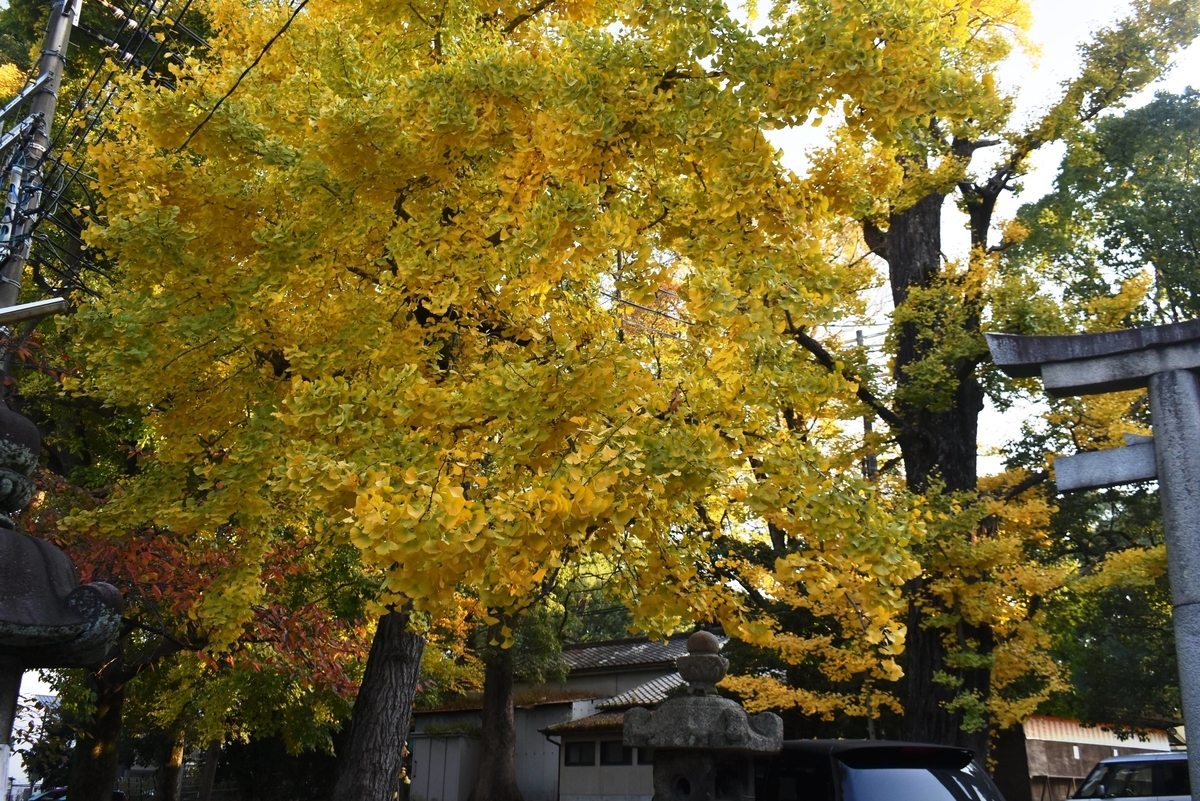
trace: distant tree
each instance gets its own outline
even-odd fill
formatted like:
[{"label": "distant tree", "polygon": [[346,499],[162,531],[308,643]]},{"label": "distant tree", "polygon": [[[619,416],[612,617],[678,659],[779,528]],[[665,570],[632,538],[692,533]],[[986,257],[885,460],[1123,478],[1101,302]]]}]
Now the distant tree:
[{"label": "distant tree", "polygon": [[1024,257],[1038,259],[1041,271],[1065,289],[1068,302],[1087,303],[1108,292],[1111,285],[1148,270],[1154,279],[1144,312],[1154,322],[1172,322],[1200,316],[1200,92],[1190,89],[1179,95],[1159,93],[1152,102],[1119,115],[1106,116],[1071,138],[1052,193],[1020,210],[1019,219],[1031,232],[1020,248]]},{"label": "distant tree", "polygon": [[629,608],[629,600],[622,595],[614,574],[617,570],[605,560],[593,560],[572,566],[571,570],[562,580],[554,596],[554,604],[561,607],[557,636],[561,642],[588,642],[617,639],[629,636],[634,628],[634,617]]}]

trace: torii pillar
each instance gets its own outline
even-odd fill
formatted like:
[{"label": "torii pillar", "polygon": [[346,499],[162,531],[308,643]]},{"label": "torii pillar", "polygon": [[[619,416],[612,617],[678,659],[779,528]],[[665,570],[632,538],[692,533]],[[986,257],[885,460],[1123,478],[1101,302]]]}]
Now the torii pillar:
[{"label": "torii pillar", "polygon": [[[1163,514],[1184,721],[1191,733],[1200,735],[1200,376],[1200,320],[1114,332],[1068,336],[1026,336],[986,334],[995,365],[1012,377],[1041,377],[1047,393],[1058,398],[1148,388],[1154,438],[1126,438],[1131,446],[1056,459],[1054,468],[1059,491],[1090,489],[1158,479]],[[1192,791],[1200,791],[1200,748],[1188,749]]]}]

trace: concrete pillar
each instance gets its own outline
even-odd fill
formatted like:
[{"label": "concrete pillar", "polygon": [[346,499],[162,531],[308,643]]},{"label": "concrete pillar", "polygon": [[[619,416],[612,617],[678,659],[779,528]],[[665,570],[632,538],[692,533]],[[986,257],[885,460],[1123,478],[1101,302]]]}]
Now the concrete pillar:
[{"label": "concrete pillar", "polygon": [[[1189,370],[1175,370],[1153,375],[1148,384],[1154,433],[1157,473],[1159,481],[1172,598],[1184,722],[1189,733],[1200,732],[1200,379]],[[1189,748],[1189,769],[1192,787],[1200,791],[1200,748]]]}]

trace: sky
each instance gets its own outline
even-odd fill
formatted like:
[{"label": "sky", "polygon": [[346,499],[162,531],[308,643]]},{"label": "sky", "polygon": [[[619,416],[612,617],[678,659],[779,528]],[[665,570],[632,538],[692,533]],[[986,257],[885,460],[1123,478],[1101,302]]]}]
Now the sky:
[{"label": "sky", "polygon": [[[1119,0],[1032,0],[1033,24],[1030,37],[1042,50],[1033,58],[1017,55],[1001,71],[1001,80],[1018,97],[1016,121],[1033,118],[1057,99],[1059,85],[1073,76],[1078,66],[1077,47],[1094,30],[1119,19],[1128,4]],[[1064,151],[1061,147],[1047,146],[1033,158],[1034,169],[1024,181],[1024,191],[1020,197],[1005,196],[998,205],[996,219],[1011,216],[1020,204],[1035,200],[1051,189],[1057,165]],[[1003,415],[989,408],[982,415],[980,423],[980,447],[986,450],[1003,444],[1037,408],[1022,405]],[[1200,88],[1200,46],[1194,44],[1178,61],[1168,77],[1134,100],[1134,105],[1148,102],[1156,88],[1179,92],[1189,85]],[[823,140],[820,132],[813,128],[778,135],[773,141],[784,150],[784,164],[802,173],[807,163],[805,151]],[[36,672],[27,672],[23,679],[22,694],[49,693],[49,688]],[[1001,466],[999,458],[984,454],[980,466],[981,474],[998,472]],[[9,767],[15,775],[19,773],[19,759],[14,759]],[[948,233],[955,230],[955,223],[945,227]],[[953,252],[956,247],[948,242],[947,252]]]}]

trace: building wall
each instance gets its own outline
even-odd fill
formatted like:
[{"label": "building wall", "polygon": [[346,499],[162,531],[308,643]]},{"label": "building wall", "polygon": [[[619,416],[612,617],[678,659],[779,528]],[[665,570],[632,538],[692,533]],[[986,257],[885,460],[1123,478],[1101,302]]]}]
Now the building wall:
[{"label": "building wall", "polygon": [[558,768],[560,758],[558,745],[547,738],[540,730],[571,719],[571,703],[542,705],[530,708],[516,708],[515,713],[517,751],[515,761],[515,767],[519,785],[524,801],[559,801]]},{"label": "building wall", "polygon": [[412,754],[409,795],[410,801],[467,801],[477,776],[480,746],[478,736],[449,735],[444,736],[414,734],[410,739]]},{"label": "building wall", "polygon": [[599,742],[603,740],[621,740],[621,731],[614,731],[609,733],[594,733],[563,736],[563,742],[593,741],[597,743],[595,751],[595,764],[588,766],[567,766],[562,764],[562,755],[559,759],[560,771],[560,790],[559,801],[653,801],[653,769],[651,764],[638,764],[643,751],[634,748],[634,766],[603,766],[599,764]]},{"label": "building wall", "polygon": [[[418,712],[414,717],[412,786],[410,792],[410,801],[466,801],[476,777],[480,756],[479,735],[481,716],[478,710]],[[572,719],[572,702],[515,708],[514,715],[516,734],[515,770],[519,788],[525,801],[558,801],[559,746],[542,735],[541,729]],[[472,743],[469,747],[440,748],[432,744],[441,740],[460,740]]]}]

